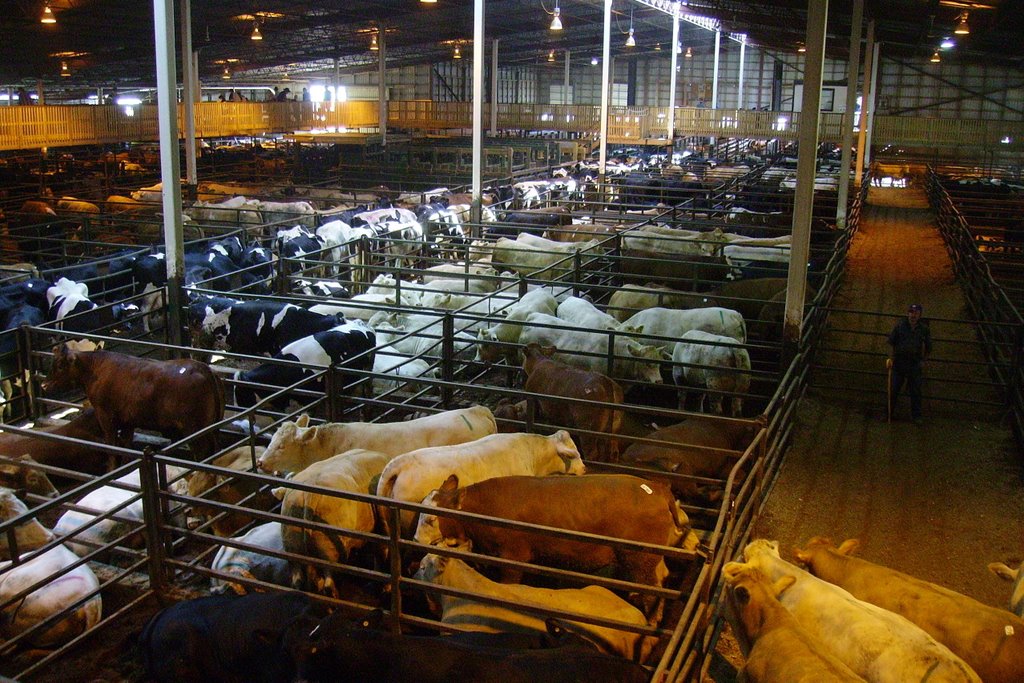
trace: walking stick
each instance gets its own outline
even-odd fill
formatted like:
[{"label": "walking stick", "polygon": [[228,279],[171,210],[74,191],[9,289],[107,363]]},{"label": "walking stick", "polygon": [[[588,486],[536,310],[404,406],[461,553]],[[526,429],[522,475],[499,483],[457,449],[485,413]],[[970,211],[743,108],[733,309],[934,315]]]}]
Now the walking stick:
[{"label": "walking stick", "polygon": [[891,423],[893,410],[892,393],[892,382],[893,362],[892,358],[886,358],[887,378],[887,422]]}]

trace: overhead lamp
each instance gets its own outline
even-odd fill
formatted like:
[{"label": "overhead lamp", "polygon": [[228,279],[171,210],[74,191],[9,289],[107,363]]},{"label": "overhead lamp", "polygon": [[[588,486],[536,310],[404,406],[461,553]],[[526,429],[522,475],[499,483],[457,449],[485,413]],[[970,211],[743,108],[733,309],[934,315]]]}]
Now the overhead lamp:
[{"label": "overhead lamp", "polygon": [[591,65],[595,66],[599,64],[599,58],[595,56],[593,56],[590,61]]},{"label": "overhead lamp", "polygon": [[692,51],[692,48],[688,46],[685,53],[684,57],[688,59],[693,57]]},{"label": "overhead lamp", "polygon": [[379,50],[378,40],[376,33],[371,35],[371,39],[369,48],[371,51],[375,51]]},{"label": "overhead lamp", "polygon": [[941,60],[940,55],[938,51],[935,51],[931,57],[929,62],[935,63],[939,63]]},{"label": "overhead lamp", "polygon": [[633,12],[631,8],[630,21],[630,27],[628,32],[628,36],[625,43],[625,47],[635,47],[636,43],[634,35],[633,18]]},{"label": "overhead lamp", "polygon": [[547,57],[547,61],[549,62],[553,62],[555,61],[555,57],[554,50],[550,50]]},{"label": "overhead lamp", "polygon": [[71,73],[69,69],[67,61],[62,61],[61,66],[60,75],[63,77],[70,77]]},{"label": "overhead lamp", "polygon": [[260,41],[264,39],[260,30],[258,22],[254,21],[253,30],[250,37],[252,41]]},{"label": "overhead lamp", "polygon": [[968,35],[970,31],[968,24],[968,11],[963,11],[960,15],[956,26],[953,32],[958,35]]},{"label": "overhead lamp", "polygon": [[798,47],[797,52],[800,53],[805,53],[806,49],[805,45],[801,44]]},{"label": "overhead lamp", "polygon": [[454,49],[453,55],[453,59],[462,59],[462,57],[461,50],[459,45],[456,45]]},{"label": "overhead lamp", "polygon": [[560,17],[560,8],[556,0],[556,3],[553,12],[553,17],[552,21],[550,25],[550,30],[555,31],[559,31],[563,29],[562,23]]},{"label": "overhead lamp", "polygon": [[221,78],[225,80],[231,79],[232,77],[230,70],[227,66],[225,66],[221,75]]},{"label": "overhead lamp", "polygon": [[40,20],[41,23],[46,24],[56,24],[56,18],[48,2],[44,7]]},{"label": "overhead lamp", "polygon": [[422,4],[436,4],[438,0],[420,0],[421,5]]},{"label": "overhead lamp", "polygon": [[661,46],[660,42],[658,43],[656,43],[654,49],[656,51],[661,51]]},{"label": "overhead lamp", "polygon": [[944,37],[940,45],[940,49],[951,49],[955,47],[955,41],[948,37]]}]

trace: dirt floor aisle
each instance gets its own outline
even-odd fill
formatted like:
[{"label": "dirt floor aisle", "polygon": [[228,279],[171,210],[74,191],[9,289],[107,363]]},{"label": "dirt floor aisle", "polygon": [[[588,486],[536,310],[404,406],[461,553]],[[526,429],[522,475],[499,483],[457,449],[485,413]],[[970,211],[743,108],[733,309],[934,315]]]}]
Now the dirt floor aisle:
[{"label": "dirt floor aisle", "polygon": [[[752,536],[779,539],[784,556],[791,560],[793,548],[815,535],[862,540],[861,557],[940,584],[992,605],[1005,606],[1010,587],[987,572],[986,563],[996,560],[1020,560],[1024,550],[1024,467],[1001,408],[973,407],[954,402],[924,401],[925,423],[916,425],[906,419],[909,408],[903,398],[901,421],[886,423],[884,381],[879,369],[889,349],[884,337],[897,318],[847,313],[832,316],[826,347],[877,352],[873,354],[825,353],[817,362],[838,369],[817,371],[799,415],[795,439]],[[910,302],[922,302],[927,318],[970,318],[930,211],[923,207],[922,191],[872,188],[862,228],[851,246],[846,279],[833,307],[901,316]],[[982,361],[971,327],[937,320],[930,325],[936,341],[933,356],[925,365],[925,395],[996,401],[984,368],[966,363]],[[858,387],[864,391],[820,387]],[[966,386],[949,380],[978,382]]]}]

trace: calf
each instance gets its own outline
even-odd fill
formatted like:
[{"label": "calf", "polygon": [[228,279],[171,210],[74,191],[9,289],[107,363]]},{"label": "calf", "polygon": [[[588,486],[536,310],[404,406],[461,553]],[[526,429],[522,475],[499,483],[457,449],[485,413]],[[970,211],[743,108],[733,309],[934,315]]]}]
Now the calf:
[{"label": "calf", "polygon": [[699,394],[699,409],[703,413],[705,398],[708,398],[711,410],[716,416],[723,413],[723,401],[726,395],[730,396],[732,417],[742,417],[743,395],[749,392],[751,363],[748,351],[739,346],[734,338],[697,330],[689,330],[682,335],[681,340],[675,344],[672,356],[674,365],[672,371],[674,383],[682,388],[679,409],[685,409],[687,389],[696,389]]},{"label": "calf", "polygon": [[[15,542],[17,546],[16,550],[19,555],[43,546],[53,540],[54,536],[52,532],[45,528],[33,518],[25,521],[19,526],[15,528]],[[0,487],[0,525],[29,513],[28,507],[16,496],[14,491],[8,488]],[[9,543],[9,535],[5,532],[0,537],[0,559],[9,560],[12,555]]]},{"label": "calf", "polygon": [[[211,568],[216,571],[241,578],[288,587],[291,573],[288,560],[251,550],[222,545],[215,556]],[[284,552],[281,522],[269,522],[253,528],[243,535],[232,539],[242,543],[280,553]],[[238,595],[246,595],[249,589],[247,585],[222,578],[211,578],[211,591],[216,594],[225,593],[229,590]]]},{"label": "calf", "polygon": [[[188,477],[188,495],[193,498],[203,497],[227,505],[239,505],[248,498],[248,506],[266,510],[271,505],[262,505],[274,501],[268,493],[250,498],[260,487],[259,482],[203,470],[196,470]],[[190,528],[198,525],[213,517],[210,529],[215,535],[228,537],[250,522],[252,518],[244,512],[225,512],[220,508],[195,502],[192,507],[192,515],[189,520]],[[230,450],[214,459],[210,464],[238,472],[251,471],[254,457],[259,458],[265,451],[264,446],[256,446],[251,453],[249,446],[241,446]]]},{"label": "calf", "polygon": [[524,388],[529,393],[599,402],[606,405],[594,405],[587,403],[566,403],[554,398],[542,398],[539,402],[541,412],[547,420],[570,429],[584,430],[578,439],[584,454],[590,459],[606,462],[618,462],[619,444],[615,436],[620,430],[623,412],[607,404],[622,405],[624,392],[619,384],[602,374],[569,366],[550,359],[554,349],[549,347],[542,349],[538,344],[528,344],[524,351],[523,367],[527,377]]},{"label": "calf", "polygon": [[806,548],[796,552],[797,559],[808,567],[813,575],[845,589],[855,597],[905,617],[944,645],[961,658],[987,683],[1010,683],[1024,680],[1024,620],[1003,610],[985,605],[971,598],[930,582],[851,556],[860,543],[853,539],[845,541],[837,548],[827,539],[816,537],[809,541]]},{"label": "calf", "polygon": [[28,453],[13,457],[14,462],[5,462],[0,459],[0,486],[16,490],[23,490],[27,493],[49,498],[56,498],[59,493],[43,470],[38,469],[38,464]]},{"label": "calf", "polygon": [[284,635],[293,628],[308,632],[316,625],[309,598],[302,593],[259,593],[242,596],[215,596],[180,602],[159,612],[146,626],[140,636],[139,643],[145,668],[150,678],[161,683],[207,683],[214,681],[265,683],[287,683],[295,678],[295,665],[283,643]]},{"label": "calf", "polygon": [[[0,435],[0,454],[14,457],[26,454],[39,464],[95,475],[104,474],[110,464],[110,459],[100,448],[90,445],[36,438],[30,435],[5,433]],[[87,408],[66,423],[59,426],[39,428],[33,431],[68,437],[84,441],[101,442],[105,436],[92,408]],[[64,480],[56,475],[53,477],[60,483],[69,483],[76,480]]]},{"label": "calf", "polygon": [[297,340],[332,328],[344,322],[343,316],[327,315],[313,312],[288,303],[260,299],[241,302],[232,302],[225,306],[226,300],[201,300],[189,306],[189,323],[196,345],[253,355],[272,355],[281,352],[284,347]]},{"label": "calf", "polygon": [[827,646],[805,630],[787,609],[781,605],[777,596],[794,583],[793,577],[786,576],[773,584],[761,571],[732,561],[723,567],[723,576],[728,586],[727,603],[735,619],[733,628],[747,658],[739,676],[751,683],[766,683],[770,681],[832,681],[838,683],[850,683],[863,680],[829,652]]},{"label": "calf", "polygon": [[[189,359],[160,361],[101,350],[88,352],[75,351],[66,345],[55,347],[51,371],[43,386],[45,392],[76,386],[81,386],[95,411],[96,418],[107,442],[124,447],[130,446],[136,428],[153,429],[174,440],[181,439],[223,419],[224,395],[220,379],[204,364]],[[216,449],[216,430],[192,441],[192,455],[198,459],[209,457]]]}]

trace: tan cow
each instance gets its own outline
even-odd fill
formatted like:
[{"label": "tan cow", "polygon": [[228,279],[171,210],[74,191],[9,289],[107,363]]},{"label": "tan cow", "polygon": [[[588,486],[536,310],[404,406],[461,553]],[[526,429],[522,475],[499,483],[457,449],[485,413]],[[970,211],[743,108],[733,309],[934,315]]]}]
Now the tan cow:
[{"label": "tan cow", "polygon": [[734,630],[747,659],[739,675],[751,683],[766,683],[770,681],[784,681],[788,683],[853,682],[863,680],[830,653],[825,645],[801,626],[794,616],[779,602],[778,596],[794,583],[795,577],[786,576],[773,583],[759,570],[738,562],[729,562],[723,568],[723,576],[728,585],[727,604],[735,617]]},{"label": "tan cow", "polygon": [[1004,610],[988,606],[949,589],[851,555],[859,546],[859,541],[852,539],[845,541],[837,548],[827,539],[816,537],[808,542],[806,548],[797,551],[797,560],[807,565],[814,575],[841,587],[860,599],[901,615],[917,625],[960,657],[987,683],[1019,683],[1024,680],[1024,620]]}]

